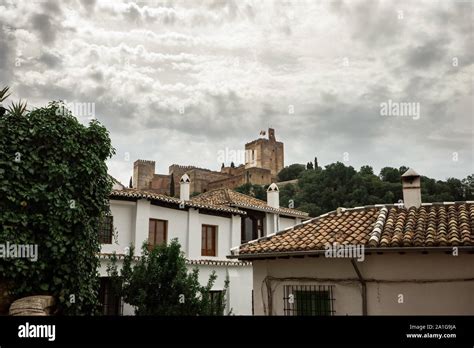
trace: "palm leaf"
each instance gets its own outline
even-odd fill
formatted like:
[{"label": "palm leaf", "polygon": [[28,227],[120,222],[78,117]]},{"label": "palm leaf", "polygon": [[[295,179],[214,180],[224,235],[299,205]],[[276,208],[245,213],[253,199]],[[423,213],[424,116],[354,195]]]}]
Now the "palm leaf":
[{"label": "palm leaf", "polygon": [[23,102],[20,100],[16,105],[13,101],[12,103],[8,110],[11,115],[17,116],[21,116],[25,113],[27,105],[27,102]]},{"label": "palm leaf", "polygon": [[9,89],[9,87],[5,87],[1,90],[0,91],[0,102],[2,102],[10,96],[10,94],[7,94],[7,93]]}]

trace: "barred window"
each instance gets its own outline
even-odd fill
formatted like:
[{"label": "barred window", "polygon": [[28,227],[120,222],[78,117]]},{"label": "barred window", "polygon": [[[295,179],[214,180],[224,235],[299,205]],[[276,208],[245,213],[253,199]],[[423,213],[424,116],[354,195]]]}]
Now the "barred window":
[{"label": "barred window", "polygon": [[288,285],[284,287],[284,314],[288,316],[330,316],[335,314],[334,308],[333,286],[321,285]]},{"label": "barred window", "polygon": [[105,215],[100,219],[99,226],[99,242],[102,244],[111,244],[112,242],[113,230],[113,216],[111,215]]}]

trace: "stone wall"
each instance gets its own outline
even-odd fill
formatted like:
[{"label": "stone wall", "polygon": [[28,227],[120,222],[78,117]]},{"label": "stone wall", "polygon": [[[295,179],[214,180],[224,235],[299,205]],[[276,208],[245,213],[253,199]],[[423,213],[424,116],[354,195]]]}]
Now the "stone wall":
[{"label": "stone wall", "polygon": [[276,178],[277,174],[284,168],[284,143],[276,141],[274,130],[270,128],[269,131],[269,139],[258,139],[246,144],[245,149],[248,154],[245,167],[250,168],[254,167],[268,169],[271,171],[272,178]]},{"label": "stone wall", "polygon": [[201,193],[209,190],[208,185],[210,182],[228,178],[233,176],[232,175],[225,173],[218,172],[192,166],[187,166],[173,165],[169,167],[170,174],[174,176],[175,190],[175,195],[179,197],[179,181],[181,177],[186,172],[190,178],[191,183],[190,186],[190,192],[192,193],[197,192]]},{"label": "stone wall", "polygon": [[259,185],[267,185],[275,181],[278,173],[284,166],[284,146],[282,142],[276,141],[275,132],[271,127],[268,131],[268,139],[257,139],[245,145],[246,155],[246,163],[235,168],[229,167],[225,167],[221,168],[220,172],[193,166],[186,166],[174,164],[169,167],[169,174],[155,174],[155,161],[137,160],[134,164],[133,187],[138,189],[149,190],[157,193],[166,194],[170,193],[171,176],[173,177],[175,188],[175,196],[179,196],[179,181],[183,174],[187,173],[191,179],[190,192],[192,193],[196,192],[200,193],[217,188],[234,188],[247,183]]},{"label": "stone wall", "polygon": [[169,195],[170,193],[171,175],[161,174],[154,174],[151,186],[152,191],[157,193]]},{"label": "stone wall", "polygon": [[272,176],[270,170],[261,168],[253,168],[245,169],[241,171],[242,173],[234,176],[216,181],[209,182],[208,186],[208,190],[216,189],[221,188],[226,188],[233,189],[244,184],[248,183],[256,185],[266,185],[272,183]]},{"label": "stone wall", "polygon": [[133,180],[132,180],[133,188],[140,189],[147,189],[151,188],[151,184],[155,173],[155,162],[146,160],[138,160],[134,162]]}]

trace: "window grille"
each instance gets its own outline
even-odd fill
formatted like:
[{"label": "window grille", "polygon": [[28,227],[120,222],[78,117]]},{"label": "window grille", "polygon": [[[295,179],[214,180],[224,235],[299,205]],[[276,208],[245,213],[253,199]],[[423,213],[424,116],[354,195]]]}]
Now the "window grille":
[{"label": "window grille", "polygon": [[100,219],[99,226],[99,242],[102,244],[110,244],[112,243],[113,231],[113,216],[111,215],[105,215]]},{"label": "window grille", "polygon": [[284,314],[287,316],[332,316],[335,312],[334,308],[333,285],[286,285],[284,288]]}]

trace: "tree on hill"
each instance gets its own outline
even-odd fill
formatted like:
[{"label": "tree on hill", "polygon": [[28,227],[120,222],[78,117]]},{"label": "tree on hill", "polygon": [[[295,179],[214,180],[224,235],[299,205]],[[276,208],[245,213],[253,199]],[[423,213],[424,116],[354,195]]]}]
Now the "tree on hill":
[{"label": "tree on hill", "polygon": [[37,261],[20,258],[0,259],[0,283],[7,284],[8,292],[13,299],[30,295],[53,295],[57,300],[59,313],[76,315],[93,314],[97,308],[98,278],[98,259],[96,255],[100,248],[97,232],[100,218],[108,211],[108,197],[112,188],[112,180],[107,173],[106,160],[114,154],[108,132],[98,121],[92,120],[87,127],[83,125],[59,102],[51,102],[47,106],[27,112],[25,103],[13,105],[0,119],[0,243],[37,246]]},{"label": "tree on hill", "polygon": [[246,184],[240,186],[234,189],[235,191],[258,198],[258,199],[266,201],[266,190],[268,186],[268,185],[264,186],[260,185],[255,185],[250,183],[246,183]]},{"label": "tree on hill", "polygon": [[[279,188],[280,206],[285,207],[289,207],[290,205],[290,200],[294,199],[295,196],[297,191],[297,186],[291,183],[280,186]],[[296,205],[296,204],[293,200],[293,204]]]},{"label": "tree on hill", "polygon": [[[280,206],[288,206],[288,201],[293,200],[296,208],[307,212],[312,216],[316,216],[326,212],[334,210],[340,207],[352,207],[364,205],[396,203],[403,198],[401,176],[408,168],[404,167],[397,168],[383,167],[378,177],[373,172],[373,168],[369,166],[362,166],[358,172],[352,166],[346,166],[340,162],[328,165],[322,170],[306,170],[301,172],[298,178],[298,184],[292,186],[286,185],[280,189]],[[445,181],[432,179],[422,176],[422,202],[450,201],[467,200],[473,199],[473,181],[474,176],[471,175],[462,180],[450,178]]]},{"label": "tree on hill", "polygon": [[302,164],[293,164],[289,166],[282,169],[278,174],[278,180],[281,181],[286,181],[296,179],[298,178],[300,174],[306,170],[306,166]]},{"label": "tree on hill", "polygon": [[218,298],[211,296],[211,289],[217,277],[214,272],[210,276],[206,286],[201,286],[198,279],[199,269],[195,268],[189,273],[186,266],[186,260],[177,239],[173,239],[168,245],[162,244],[155,247],[150,251],[146,242],[142,248],[142,256],[135,262],[133,246],[124,259],[122,270],[118,271],[116,254],[113,255],[107,270],[112,279],[115,289],[123,298],[125,302],[136,307],[136,315],[194,316],[199,315],[223,315],[226,306],[225,297],[229,282],[225,281],[224,290]]}]

